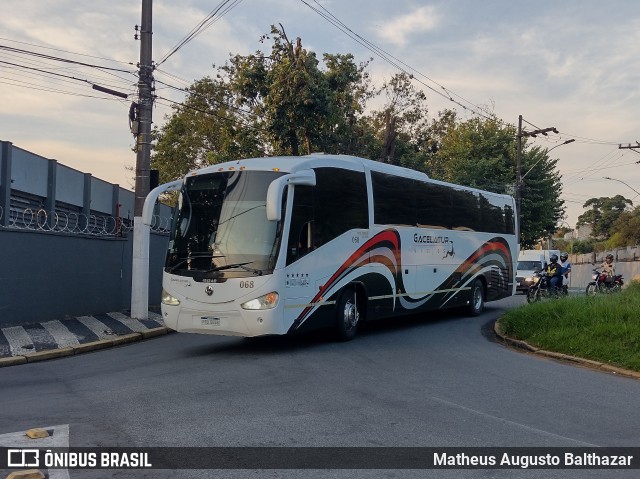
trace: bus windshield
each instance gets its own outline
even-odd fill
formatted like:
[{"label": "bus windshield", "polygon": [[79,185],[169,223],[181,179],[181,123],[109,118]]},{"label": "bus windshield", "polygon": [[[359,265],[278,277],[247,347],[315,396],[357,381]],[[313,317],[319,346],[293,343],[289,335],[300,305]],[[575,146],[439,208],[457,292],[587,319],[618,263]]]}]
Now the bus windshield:
[{"label": "bus windshield", "polygon": [[284,173],[269,171],[242,171],[219,172],[188,177],[180,194],[174,223],[169,242],[165,271],[169,273],[203,279],[237,277],[266,274],[272,272],[277,258],[281,235],[280,223],[266,220],[266,197],[269,184]]}]

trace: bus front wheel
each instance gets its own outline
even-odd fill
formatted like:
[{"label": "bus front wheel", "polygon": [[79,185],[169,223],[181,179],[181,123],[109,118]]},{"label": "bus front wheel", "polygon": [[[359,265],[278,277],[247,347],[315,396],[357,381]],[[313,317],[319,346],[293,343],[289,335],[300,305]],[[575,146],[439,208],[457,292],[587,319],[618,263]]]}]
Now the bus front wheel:
[{"label": "bus front wheel", "polygon": [[482,282],[480,279],[476,279],[472,284],[471,289],[471,295],[469,307],[469,314],[472,316],[477,316],[481,314],[484,308],[484,287]]},{"label": "bus front wheel", "polygon": [[337,306],[336,331],[338,339],[342,341],[347,341],[351,340],[355,337],[360,317],[360,312],[358,308],[357,297],[355,288],[348,288],[343,291]]}]

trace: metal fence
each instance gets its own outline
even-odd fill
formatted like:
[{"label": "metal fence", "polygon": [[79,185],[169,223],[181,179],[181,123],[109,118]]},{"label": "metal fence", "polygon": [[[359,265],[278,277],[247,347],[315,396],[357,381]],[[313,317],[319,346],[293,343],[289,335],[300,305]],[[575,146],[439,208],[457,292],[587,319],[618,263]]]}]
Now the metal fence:
[{"label": "metal fence", "polygon": [[[35,208],[27,207],[23,209],[12,208],[7,226],[0,225],[0,229],[15,229],[85,235],[106,237],[111,236],[124,236],[133,230],[133,220],[126,218],[115,217],[97,213],[88,215],[76,212],[52,211],[47,211],[43,208]],[[151,230],[157,233],[169,233],[171,225],[171,218],[158,215],[154,215]],[[4,210],[0,206],[0,220],[3,220]]]}]

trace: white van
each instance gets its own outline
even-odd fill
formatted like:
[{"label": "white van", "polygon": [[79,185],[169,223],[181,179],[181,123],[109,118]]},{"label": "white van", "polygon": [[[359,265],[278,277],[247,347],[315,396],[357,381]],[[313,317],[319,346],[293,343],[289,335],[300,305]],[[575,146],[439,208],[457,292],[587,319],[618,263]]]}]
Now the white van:
[{"label": "white van", "polygon": [[519,255],[516,274],[517,292],[526,292],[533,283],[533,273],[542,270],[552,254],[556,254],[559,258],[560,252],[559,250],[522,250]]}]

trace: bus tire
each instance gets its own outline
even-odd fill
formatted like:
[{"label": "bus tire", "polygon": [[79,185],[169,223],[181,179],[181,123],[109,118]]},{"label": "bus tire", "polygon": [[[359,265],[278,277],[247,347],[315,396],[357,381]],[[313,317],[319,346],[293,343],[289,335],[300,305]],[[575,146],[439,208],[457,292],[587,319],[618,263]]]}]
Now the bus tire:
[{"label": "bus tire", "polygon": [[485,298],[484,287],[482,282],[480,279],[476,279],[472,284],[471,288],[471,292],[470,303],[468,309],[469,314],[472,316],[479,316],[482,312],[484,308]]},{"label": "bus tire", "polygon": [[338,340],[343,341],[350,341],[355,337],[360,318],[360,313],[358,306],[356,292],[356,288],[346,288],[342,293],[337,304],[336,325],[336,335]]}]

